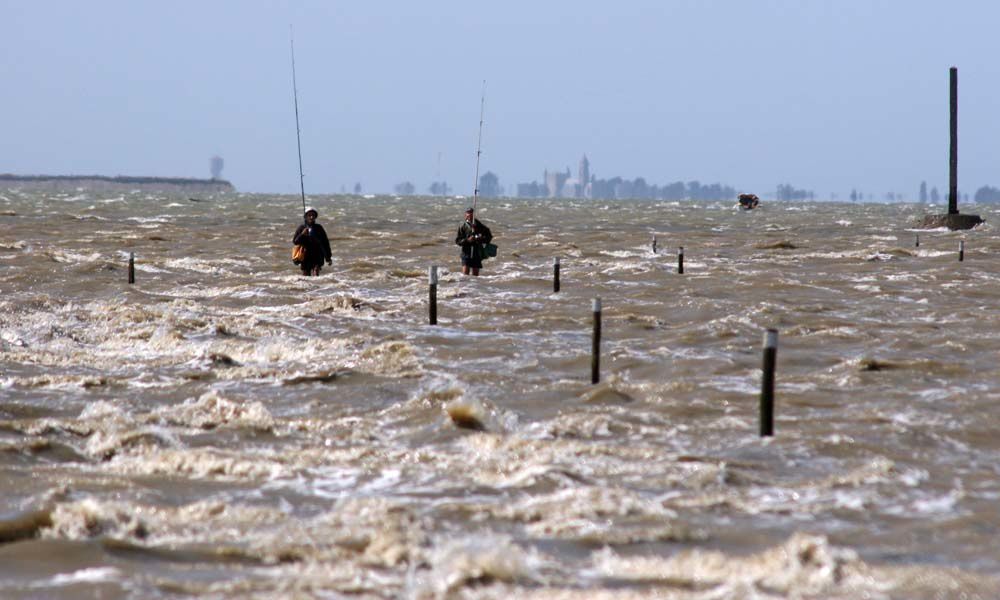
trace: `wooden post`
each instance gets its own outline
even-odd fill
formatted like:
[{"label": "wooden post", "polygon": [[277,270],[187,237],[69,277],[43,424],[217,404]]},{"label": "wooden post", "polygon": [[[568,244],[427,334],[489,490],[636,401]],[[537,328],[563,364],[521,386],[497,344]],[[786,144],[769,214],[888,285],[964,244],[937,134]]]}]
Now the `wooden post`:
[{"label": "wooden post", "polygon": [[916,234],[915,243],[915,247],[919,247],[920,245],[920,243],[919,234]]},{"label": "wooden post", "polygon": [[678,256],[678,266],[677,270],[678,274],[684,274],[684,251],[683,247],[679,247]]},{"label": "wooden post", "polygon": [[437,289],[438,279],[437,266],[430,266],[428,274],[429,276],[429,325],[437,325]]},{"label": "wooden post", "polygon": [[558,256],[553,259],[553,293],[558,293],[560,290],[560,260]]},{"label": "wooden post", "polygon": [[959,253],[959,259],[958,257],[959,262],[965,261],[964,260],[965,243],[964,240],[960,240]]},{"label": "wooden post", "polygon": [[982,223],[983,219],[978,215],[960,214],[958,208],[959,197],[957,168],[958,162],[958,76],[956,67],[950,67],[950,134],[949,167],[948,210],[946,214],[936,215],[925,215],[919,226],[927,228],[947,227],[951,231],[970,229]]},{"label": "wooden post", "polygon": [[657,252],[657,239],[655,235],[653,235],[652,240],[651,246],[652,250],[652,253],[656,254]]},{"label": "wooden post", "polygon": [[134,252],[130,252],[128,266],[128,284],[134,284],[135,282],[134,254]]},{"label": "wooden post", "polygon": [[591,376],[592,384],[597,384],[599,381],[599,367],[601,328],[601,302],[600,298],[594,298],[592,302],[593,322],[592,354],[591,361]]},{"label": "wooden post", "polygon": [[948,214],[958,214],[958,192],[957,183],[958,139],[957,125],[958,81],[957,67],[950,67],[950,144],[949,177],[949,203]]},{"label": "wooden post", "polygon": [[767,329],[764,338],[762,377],[759,412],[760,432],[761,437],[773,436],[774,400],[774,390],[776,359],[778,340],[778,332],[774,329]]}]

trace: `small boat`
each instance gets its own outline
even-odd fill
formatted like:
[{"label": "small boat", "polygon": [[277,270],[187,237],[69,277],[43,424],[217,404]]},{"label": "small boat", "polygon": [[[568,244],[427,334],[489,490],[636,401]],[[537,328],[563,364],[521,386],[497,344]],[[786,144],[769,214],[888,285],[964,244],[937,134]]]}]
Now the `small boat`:
[{"label": "small boat", "polygon": [[742,194],[738,195],[739,207],[742,210],[751,210],[757,208],[759,205],[759,198],[754,194]]}]

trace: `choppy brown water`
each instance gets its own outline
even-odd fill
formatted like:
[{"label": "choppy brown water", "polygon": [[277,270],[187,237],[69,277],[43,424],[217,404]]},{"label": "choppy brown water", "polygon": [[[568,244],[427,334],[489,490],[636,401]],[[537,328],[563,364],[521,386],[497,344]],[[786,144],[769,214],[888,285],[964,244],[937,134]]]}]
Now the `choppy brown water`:
[{"label": "choppy brown water", "polygon": [[[727,203],[487,201],[481,216],[493,229],[501,253],[476,280],[459,275],[453,237],[465,200],[314,198],[334,247],[334,265],[319,279],[300,278],[288,258],[298,198],[248,195],[194,201],[148,196],[41,195],[0,193],[0,597],[337,597],[994,598],[1000,589],[1000,434],[1000,285],[999,213],[979,207],[988,224],[972,232],[922,232],[916,249],[911,225],[923,208],[899,205],[771,204],[743,213]],[[779,328],[776,437],[765,442],[756,435],[761,333],[770,326]],[[603,384],[589,385],[590,303],[596,295],[604,301]],[[439,327],[427,326],[426,269],[441,264]],[[562,293],[551,294],[551,260],[562,259]],[[486,430],[458,428],[448,414],[471,414]],[[137,255],[137,285],[125,285],[128,251]],[[685,248],[685,275],[675,274],[677,245]],[[966,261],[957,263],[958,240],[966,239]],[[648,250],[654,232],[662,253]]]}]

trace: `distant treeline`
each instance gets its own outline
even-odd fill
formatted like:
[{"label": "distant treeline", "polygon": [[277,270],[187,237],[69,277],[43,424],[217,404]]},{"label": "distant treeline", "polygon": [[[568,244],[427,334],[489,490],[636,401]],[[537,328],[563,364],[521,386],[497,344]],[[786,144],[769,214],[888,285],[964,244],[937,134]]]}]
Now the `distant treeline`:
[{"label": "distant treeline", "polygon": [[[978,189],[973,196],[973,200],[977,203],[1000,203],[1000,189],[987,185]],[[929,201],[935,204],[943,200],[948,201],[947,194],[942,198],[936,187],[931,187],[929,194],[926,182],[921,182],[919,189],[918,196],[919,202],[923,204]],[[969,202],[969,197],[967,193],[963,194],[960,189],[958,195],[958,200]]]},{"label": "distant treeline", "polygon": [[631,180],[615,177],[610,179],[593,179],[591,183],[591,197],[599,199],[620,199],[627,198],[673,200],[682,200],[686,199],[714,201],[735,199],[737,195],[736,190],[730,186],[718,183],[702,184],[697,181],[690,181],[686,183],[679,181],[663,185],[649,184],[641,177]]},{"label": "distant treeline", "polygon": [[26,175],[0,174],[0,181],[31,182],[85,180],[124,184],[164,184],[181,185],[204,184],[208,183],[231,186],[230,182],[220,179],[209,179],[189,178],[116,176],[112,177],[96,175]]},{"label": "distant treeline", "polygon": [[1000,203],[1000,189],[989,186],[983,186],[976,191],[974,198],[976,203]]},{"label": "distant treeline", "polygon": [[776,192],[776,199],[784,201],[801,200],[814,200],[815,196],[812,190],[798,189],[787,183],[778,185]]}]

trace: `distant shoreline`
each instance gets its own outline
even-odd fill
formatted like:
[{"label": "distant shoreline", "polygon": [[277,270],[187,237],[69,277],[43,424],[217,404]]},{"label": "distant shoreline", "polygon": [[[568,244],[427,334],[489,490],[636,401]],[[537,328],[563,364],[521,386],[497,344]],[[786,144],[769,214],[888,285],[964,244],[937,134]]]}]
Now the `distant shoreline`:
[{"label": "distant shoreline", "polygon": [[175,178],[171,177],[79,175],[26,175],[0,174],[0,189],[16,189],[38,191],[129,191],[133,190],[165,192],[224,193],[237,191],[229,181],[220,179]]}]

